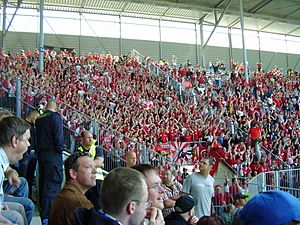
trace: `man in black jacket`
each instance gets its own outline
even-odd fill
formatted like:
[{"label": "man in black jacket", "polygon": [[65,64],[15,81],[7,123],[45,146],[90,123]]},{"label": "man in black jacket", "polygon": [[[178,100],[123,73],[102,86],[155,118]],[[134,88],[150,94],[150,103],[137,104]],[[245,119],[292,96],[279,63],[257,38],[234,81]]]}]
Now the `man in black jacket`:
[{"label": "man in black jacket", "polygon": [[61,116],[57,112],[57,106],[55,101],[49,100],[47,104],[45,113],[38,117],[36,121],[37,150],[37,155],[39,167],[39,201],[41,208],[41,216],[43,225],[48,224],[48,216],[50,212],[52,203],[57,193],[60,191],[63,180],[63,164],[62,153],[64,149],[63,124]]},{"label": "man in black jacket", "polygon": [[165,225],[188,225],[195,224],[198,220],[195,216],[194,206],[196,205],[196,200],[190,195],[186,194],[186,195],[179,197],[176,201],[174,209],[175,209],[175,212],[172,212],[169,216],[165,217]]}]

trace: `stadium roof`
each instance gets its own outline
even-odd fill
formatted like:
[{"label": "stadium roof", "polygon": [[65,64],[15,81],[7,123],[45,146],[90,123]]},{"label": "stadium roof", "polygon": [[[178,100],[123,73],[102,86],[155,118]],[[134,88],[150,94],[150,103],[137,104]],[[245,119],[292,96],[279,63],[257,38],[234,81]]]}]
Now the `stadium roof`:
[{"label": "stadium roof", "polygon": [[[240,0],[44,0],[45,10],[51,10],[71,12],[101,14],[121,16],[128,16],[142,18],[158,19],[172,21],[180,21],[197,23],[203,20],[204,23],[213,25],[218,24],[218,26],[227,27],[240,28],[240,15],[239,4]],[[269,32],[287,35],[300,36],[300,0],[243,0],[244,18],[245,29],[259,31]],[[8,0],[8,7],[14,7],[38,9],[40,0]]]}]

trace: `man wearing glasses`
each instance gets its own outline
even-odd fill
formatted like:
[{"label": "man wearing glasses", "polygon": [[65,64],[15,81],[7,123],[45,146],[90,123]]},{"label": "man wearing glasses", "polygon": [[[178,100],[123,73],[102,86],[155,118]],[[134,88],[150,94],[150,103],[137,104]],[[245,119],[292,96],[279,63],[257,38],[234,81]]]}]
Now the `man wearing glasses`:
[{"label": "man wearing glasses", "polygon": [[116,168],[111,170],[102,183],[101,192],[101,204],[102,210],[89,209],[91,210],[81,208],[75,210],[77,225],[133,225],[139,225],[143,224],[148,211],[149,211],[149,225],[164,225],[161,211],[154,207],[149,207],[152,205],[148,200],[148,190],[145,178],[140,172],[130,168]]},{"label": "man wearing glasses", "polygon": [[82,207],[89,209],[93,207],[93,205],[84,195],[88,189],[96,185],[96,169],[94,161],[90,157],[89,153],[82,152],[78,152],[69,156],[65,161],[65,170],[66,182],[63,188],[57,195],[53,203],[51,211],[49,218],[49,225],[76,225],[74,214],[74,210],[77,208]]}]

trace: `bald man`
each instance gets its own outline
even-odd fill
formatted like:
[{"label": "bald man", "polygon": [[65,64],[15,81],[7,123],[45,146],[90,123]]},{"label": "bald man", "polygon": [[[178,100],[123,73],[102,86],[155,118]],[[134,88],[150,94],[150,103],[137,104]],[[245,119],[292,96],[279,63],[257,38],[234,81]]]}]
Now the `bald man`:
[{"label": "bald man", "polygon": [[38,162],[39,168],[39,202],[41,210],[40,215],[41,215],[42,223],[44,225],[48,224],[48,216],[50,212],[52,203],[57,193],[60,191],[63,180],[63,164],[62,153],[64,149],[63,122],[61,117],[57,111],[57,106],[55,101],[49,100],[47,104],[45,113],[38,117],[36,121],[37,153]]},{"label": "bald man", "polygon": [[126,155],[127,165],[127,167],[131,167],[135,165],[136,165],[137,161],[137,157],[135,152],[133,151],[128,151]]}]

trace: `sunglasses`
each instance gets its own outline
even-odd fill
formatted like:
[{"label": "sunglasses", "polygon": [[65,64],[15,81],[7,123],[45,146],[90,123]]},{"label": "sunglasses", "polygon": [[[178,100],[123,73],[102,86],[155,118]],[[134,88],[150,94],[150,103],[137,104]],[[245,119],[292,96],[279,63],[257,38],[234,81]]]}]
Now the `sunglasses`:
[{"label": "sunglasses", "polygon": [[77,160],[81,157],[86,156],[91,157],[91,154],[89,152],[79,151],[77,152],[72,154],[70,157],[74,157],[73,158],[70,163],[70,168],[73,168],[74,165]]}]

